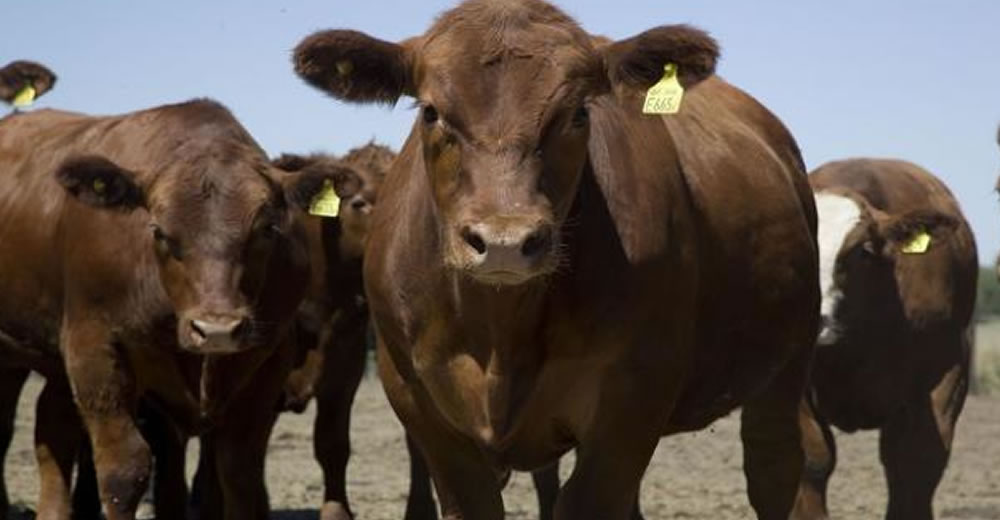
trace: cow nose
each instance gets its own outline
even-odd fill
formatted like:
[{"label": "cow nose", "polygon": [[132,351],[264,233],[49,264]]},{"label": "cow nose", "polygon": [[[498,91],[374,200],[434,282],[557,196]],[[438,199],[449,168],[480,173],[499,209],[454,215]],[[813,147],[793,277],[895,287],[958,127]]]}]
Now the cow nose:
[{"label": "cow nose", "polygon": [[228,342],[238,338],[242,333],[245,328],[246,319],[241,318],[226,320],[207,320],[193,319],[191,322],[191,338],[196,346],[201,346],[207,343],[223,341]]},{"label": "cow nose", "polygon": [[532,260],[544,255],[551,249],[553,238],[553,233],[551,225],[544,225],[533,227],[515,227],[495,228],[484,225],[468,225],[463,227],[460,233],[462,239],[479,262],[485,262],[490,257],[501,257],[509,259]]}]

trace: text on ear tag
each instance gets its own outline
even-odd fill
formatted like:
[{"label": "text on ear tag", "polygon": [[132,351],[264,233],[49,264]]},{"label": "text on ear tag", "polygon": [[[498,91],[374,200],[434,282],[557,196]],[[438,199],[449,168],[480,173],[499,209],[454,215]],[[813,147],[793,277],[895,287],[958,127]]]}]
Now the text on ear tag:
[{"label": "text on ear tag", "polygon": [[927,252],[931,243],[931,235],[922,229],[912,237],[901,249],[904,254],[923,254]]},{"label": "text on ear tag", "polygon": [[25,107],[30,105],[35,99],[37,93],[35,89],[32,85],[28,84],[18,92],[12,101],[13,107]]},{"label": "text on ear tag", "polygon": [[647,92],[642,112],[646,114],[674,114],[679,111],[684,93],[684,87],[679,83],[676,64],[669,63],[664,66],[664,74],[660,81],[651,87]]},{"label": "text on ear tag", "polygon": [[339,213],[340,200],[330,180],[325,180],[323,187],[319,193],[314,197],[308,211],[310,215],[325,217],[336,217]]}]

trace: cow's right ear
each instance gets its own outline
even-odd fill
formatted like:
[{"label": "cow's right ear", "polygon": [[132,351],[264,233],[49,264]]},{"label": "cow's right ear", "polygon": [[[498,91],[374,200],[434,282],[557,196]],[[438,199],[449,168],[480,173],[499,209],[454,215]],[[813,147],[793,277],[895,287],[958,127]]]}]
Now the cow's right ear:
[{"label": "cow's right ear", "polygon": [[103,156],[77,156],[66,160],[56,172],[56,178],[60,185],[72,196],[84,203],[95,207],[129,211],[145,205],[145,198],[142,190],[137,183],[136,174],[120,167]]},{"label": "cow's right ear", "polygon": [[328,180],[332,185],[339,199],[347,199],[352,197],[364,186],[360,175],[353,168],[343,165],[337,164],[320,167],[308,167],[298,171],[285,173],[281,182],[286,195],[286,199],[294,206],[303,210],[308,210],[317,196],[324,188]]},{"label": "cow's right ear", "polygon": [[280,156],[272,160],[271,164],[277,168],[287,172],[296,172],[301,170],[313,163],[315,159],[297,154],[283,153]]},{"label": "cow's right ear", "polygon": [[306,82],[340,100],[364,103],[372,102],[393,104],[403,95],[415,96],[411,54],[412,40],[398,44],[374,38],[364,33],[348,30],[330,30],[315,33],[301,41],[294,51],[293,59],[295,71]]}]

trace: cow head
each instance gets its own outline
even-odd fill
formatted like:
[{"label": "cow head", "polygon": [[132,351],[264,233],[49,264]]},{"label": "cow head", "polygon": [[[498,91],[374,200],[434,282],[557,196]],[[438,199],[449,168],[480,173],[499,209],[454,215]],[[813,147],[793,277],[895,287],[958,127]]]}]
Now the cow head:
[{"label": "cow head", "polygon": [[930,210],[923,210],[890,216],[852,194],[830,190],[817,192],[815,196],[819,220],[818,238],[820,259],[821,307],[821,328],[818,339],[819,344],[836,343],[851,327],[873,319],[882,320],[872,325],[885,330],[892,326],[891,319],[920,321],[923,296],[909,293],[948,294],[939,284],[948,282],[934,266],[951,234],[959,227],[960,221],[952,215]]},{"label": "cow head", "polygon": [[273,302],[261,297],[265,287],[300,284],[304,287],[308,272],[303,233],[296,225],[290,208],[306,208],[328,179],[343,187],[341,197],[353,196],[352,186],[344,181],[345,174],[338,170],[289,174],[270,166],[258,151],[236,143],[211,153],[175,161],[158,173],[130,171],[101,156],[80,156],[67,159],[56,172],[57,179],[70,196],[91,207],[107,211],[128,212],[141,211],[148,215],[147,245],[155,256],[159,279],[177,319],[179,345],[197,353],[233,353],[266,343],[275,325]]},{"label": "cow head", "polygon": [[56,75],[43,65],[31,61],[19,60],[10,63],[0,69],[0,99],[9,104],[13,102],[15,97],[26,87],[31,87],[35,89],[35,96],[39,97],[47,92],[55,85]]},{"label": "cow head", "polygon": [[371,143],[362,147],[352,150],[341,159],[322,154],[314,154],[306,156],[291,154],[283,154],[272,162],[276,167],[289,172],[305,171],[331,174],[336,171],[340,171],[341,185],[334,185],[338,192],[350,193],[350,197],[341,197],[338,215],[341,230],[340,241],[340,251],[344,258],[356,259],[362,256],[368,233],[371,218],[377,199],[377,194],[389,166],[396,155],[386,147]]},{"label": "cow head", "polygon": [[344,101],[393,103],[403,94],[416,98],[420,111],[412,131],[422,146],[423,168],[428,176],[438,216],[445,264],[481,282],[497,285],[521,283],[556,269],[559,256],[560,234],[588,158],[589,114],[594,98],[619,89],[647,89],[662,77],[665,63],[677,64],[682,84],[689,86],[712,74],[718,53],[716,43],[703,32],[684,26],[662,26],[618,42],[595,44],[595,40],[555,7],[540,1],[500,2],[473,0],[443,14],[426,34],[396,44],[348,30],[322,31],[303,40],[294,51],[295,71],[312,85]]}]

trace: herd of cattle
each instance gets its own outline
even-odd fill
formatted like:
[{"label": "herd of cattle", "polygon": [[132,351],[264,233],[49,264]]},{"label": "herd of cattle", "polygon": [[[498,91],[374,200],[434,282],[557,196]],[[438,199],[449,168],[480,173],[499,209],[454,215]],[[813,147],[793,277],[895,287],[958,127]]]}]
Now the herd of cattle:
[{"label": "herd of cattle", "polygon": [[[687,26],[660,26],[619,42],[587,34],[559,10],[538,0],[468,1],[442,15],[425,34],[395,44],[350,30],[323,31],[305,38],[294,51],[294,70],[303,80],[343,102],[391,104],[404,95],[417,99],[420,112],[399,154],[372,142],[341,157],[286,154],[271,160],[224,106],[204,99],[101,118],[57,110],[15,111],[0,122],[0,450],[9,446],[18,396],[31,370],[45,376],[34,428],[40,487],[38,519],[131,519],[150,484],[158,519],[264,520],[270,512],[263,475],[268,438],[279,412],[317,402],[314,447],[326,481],[322,520],[351,520],[345,479],[351,404],[364,370],[369,329],[375,333],[380,381],[407,433],[411,456],[411,491],[405,518],[503,519],[502,489],[511,470],[535,470],[542,519],[640,519],[639,482],[661,435],[703,428],[739,406],[749,500],[760,519],[826,519],[826,484],[837,460],[831,430],[881,429],[880,453],[888,481],[890,519],[928,519],[968,386],[977,257],[974,239],[954,197],[937,178],[907,161],[857,159],[829,163],[807,176],[796,142],[779,120],[753,98],[713,74],[719,47],[704,32]],[[0,97],[9,102],[29,88],[35,97],[52,88],[56,77],[41,65],[19,60],[0,70]],[[675,114],[644,114],[644,97],[668,66],[685,92]],[[183,469],[186,443],[197,435],[202,455],[190,494]],[[560,487],[554,463],[572,449],[578,458],[571,477]],[[340,204],[324,218],[310,213],[333,190]],[[0,486],[0,519],[8,513],[6,491]]]}]

